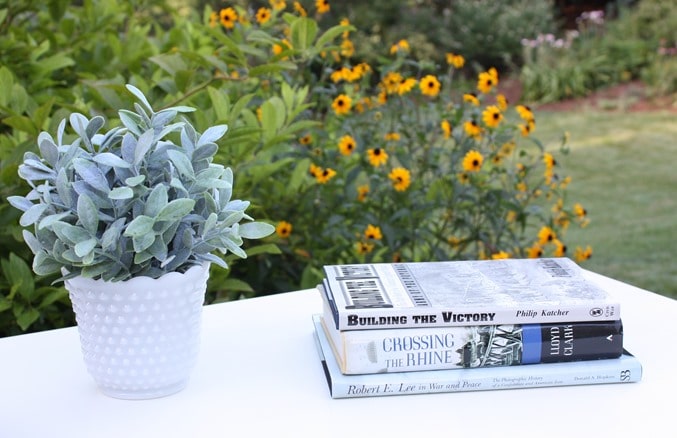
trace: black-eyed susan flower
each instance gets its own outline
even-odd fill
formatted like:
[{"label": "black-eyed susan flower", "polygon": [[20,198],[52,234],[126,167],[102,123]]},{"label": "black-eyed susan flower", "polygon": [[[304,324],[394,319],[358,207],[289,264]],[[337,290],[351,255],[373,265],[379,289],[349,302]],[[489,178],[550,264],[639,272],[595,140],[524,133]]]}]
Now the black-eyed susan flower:
[{"label": "black-eyed susan flower", "polygon": [[313,140],[312,136],[310,134],[306,134],[299,138],[299,143],[303,145],[307,146],[312,144]]},{"label": "black-eyed susan flower", "polygon": [[349,95],[342,94],[337,96],[332,103],[332,107],[337,115],[344,115],[349,113],[352,105],[352,100]]},{"label": "black-eyed susan flower", "polygon": [[393,94],[397,93],[402,82],[403,78],[400,73],[392,71],[386,74],[383,78],[381,82],[382,87],[385,89],[388,94]]},{"label": "black-eyed susan flower", "polygon": [[535,129],[535,122],[533,121],[528,121],[522,124],[518,124],[518,129],[519,127],[522,136],[526,137],[530,135]]},{"label": "black-eyed susan flower", "polygon": [[277,11],[282,10],[286,8],[286,1],[284,0],[269,0],[269,3],[273,9]]},{"label": "black-eyed susan flower", "polygon": [[391,46],[390,50],[390,54],[404,53],[409,52],[410,48],[408,41],[404,39],[401,39],[401,40]]},{"label": "black-eyed susan flower", "polygon": [[590,246],[585,247],[587,248],[577,247],[574,253],[574,259],[578,262],[582,262],[591,258],[592,254],[592,250],[591,246]]},{"label": "black-eyed susan flower", "polygon": [[324,168],[326,169],[322,169],[317,173],[316,173],[315,177],[318,183],[323,184],[325,184],[335,176],[336,176],[336,171],[330,168]]},{"label": "black-eyed susan flower", "polygon": [[387,141],[399,141],[401,138],[400,134],[396,132],[389,132],[384,135],[384,139]]},{"label": "black-eyed susan flower", "polygon": [[256,17],[257,22],[262,25],[266,23],[271,19],[272,15],[271,9],[266,7],[262,7],[257,10]]},{"label": "black-eyed susan flower", "polygon": [[305,17],[307,16],[307,12],[304,7],[303,7],[299,1],[294,1],[293,6],[293,8],[300,16]]},{"label": "black-eyed susan flower", "polygon": [[356,250],[358,254],[366,254],[371,252],[374,248],[374,244],[366,242],[357,242],[355,245]]},{"label": "black-eyed susan flower", "polygon": [[499,93],[496,97],[496,103],[499,108],[502,112],[506,111],[508,107],[508,100],[505,95]]},{"label": "black-eyed susan flower", "polygon": [[565,244],[558,239],[555,239],[553,242],[555,246],[555,249],[553,253],[553,256],[558,257],[564,257],[566,254],[567,248]]},{"label": "black-eyed susan flower", "polygon": [[461,172],[457,174],[457,178],[460,183],[462,184],[466,184],[470,181],[470,177],[468,173],[466,172]]},{"label": "black-eyed susan flower", "polygon": [[209,20],[209,26],[213,28],[216,27],[219,21],[219,15],[217,12],[213,11],[210,13]]},{"label": "black-eyed susan flower", "polygon": [[479,106],[480,103],[478,98],[476,94],[474,93],[465,93],[463,96],[463,101],[471,104],[475,106]]},{"label": "black-eyed susan flower", "polygon": [[487,127],[492,128],[496,128],[500,123],[503,119],[503,115],[497,105],[490,105],[483,111],[482,116],[484,122]]},{"label": "black-eyed susan flower", "polygon": [[451,53],[447,53],[446,56],[446,60],[448,64],[453,66],[454,68],[459,69],[463,67],[465,63],[465,60],[463,56],[458,54]]},{"label": "black-eyed susan flower", "polygon": [[355,52],[355,49],[353,44],[351,40],[347,39],[343,39],[340,46],[340,54],[345,58],[349,58],[353,56]]},{"label": "black-eyed susan flower", "polygon": [[359,202],[363,202],[365,201],[370,190],[370,187],[367,185],[362,185],[358,187],[357,188],[357,198]]},{"label": "black-eyed susan flower", "polygon": [[402,167],[397,167],[390,172],[388,176],[390,180],[391,180],[396,191],[404,191],[410,186],[411,182],[411,176],[410,171]]},{"label": "black-eyed susan flower", "polygon": [[544,252],[540,244],[535,244],[533,245],[527,249],[527,257],[530,258],[538,258],[542,256]]},{"label": "black-eyed susan flower", "polygon": [[291,49],[291,44],[287,39],[283,39],[278,43],[274,44],[272,48],[272,51],[274,55],[278,55],[287,50]]},{"label": "black-eyed susan flower", "polygon": [[406,78],[401,81],[398,87],[397,93],[400,95],[404,95],[410,92],[415,86],[417,82],[418,81],[414,78]]},{"label": "black-eyed susan flower", "polygon": [[464,123],[464,130],[466,134],[470,137],[477,139],[481,136],[482,132],[482,128],[473,120],[469,120]]},{"label": "black-eyed susan flower", "polygon": [[238,20],[238,15],[236,11],[233,7],[229,7],[220,10],[219,16],[221,24],[226,28],[230,29],[234,28],[235,24]]},{"label": "black-eyed susan flower", "polygon": [[382,235],[382,231],[381,233],[380,227],[369,224],[366,228],[364,232],[364,235],[365,239],[370,240],[381,240],[383,236]]},{"label": "black-eyed susan flower", "polygon": [[[348,18],[344,18],[340,20],[339,24],[342,26],[350,26],[350,21]],[[342,38],[346,40],[349,36],[350,31],[344,31],[342,34]]]},{"label": "black-eyed susan flower", "polygon": [[340,138],[338,145],[341,154],[347,156],[351,154],[355,149],[357,145],[355,139],[350,135],[345,135]]},{"label": "black-eyed susan flower", "polygon": [[575,203],[573,207],[574,213],[577,217],[581,218],[585,218],[587,214],[587,212],[585,208],[579,203]]},{"label": "black-eyed susan flower", "polygon": [[288,238],[291,234],[293,228],[291,223],[290,223],[286,221],[280,221],[276,226],[276,233],[279,237],[284,238]]},{"label": "black-eyed susan flower", "polygon": [[309,167],[309,173],[312,177],[317,178],[317,175],[321,173],[322,172],[322,168],[312,163],[311,163]]},{"label": "black-eyed susan flower", "polygon": [[554,157],[551,153],[545,152],[543,155],[543,161],[546,167],[546,169],[551,169],[556,165],[556,161]]},{"label": "black-eyed susan flower", "polygon": [[386,164],[388,158],[388,154],[386,152],[383,148],[377,148],[368,149],[367,153],[369,162],[372,166],[377,167]]},{"label": "black-eyed susan flower", "polygon": [[451,123],[447,120],[442,120],[440,124],[441,130],[442,128],[443,135],[445,139],[449,139],[451,136],[452,132],[452,128]]},{"label": "black-eyed susan flower", "polygon": [[330,5],[328,0],[316,0],[315,4],[316,8],[318,14],[324,14],[330,11]]},{"label": "black-eyed susan flower", "polygon": [[556,234],[552,228],[548,226],[544,226],[539,230],[538,234],[539,244],[544,245],[550,243],[557,239]]},{"label": "black-eyed susan flower", "polygon": [[532,111],[529,106],[523,105],[517,105],[515,108],[521,118],[526,121],[533,121],[534,119],[534,115]]},{"label": "black-eyed susan flower", "polygon": [[504,251],[500,251],[496,253],[494,253],[491,255],[491,259],[496,260],[503,259],[507,259],[511,257],[510,254]]},{"label": "black-eyed susan flower", "polygon": [[485,72],[481,72],[478,77],[477,89],[481,92],[485,94],[491,92],[493,88],[497,86],[499,82],[497,69],[491,68]]},{"label": "black-eyed susan flower", "polygon": [[503,144],[502,145],[500,149],[500,154],[504,156],[507,156],[512,154],[515,149],[516,145],[514,141],[510,141]]},{"label": "black-eyed susan flower", "polygon": [[462,162],[462,166],[465,172],[477,172],[481,169],[483,162],[484,158],[482,154],[478,151],[474,150],[469,150],[465,155]]},{"label": "black-eyed susan flower", "polygon": [[439,94],[441,87],[439,80],[433,75],[427,75],[422,78],[419,84],[422,94],[433,97],[437,96]]}]

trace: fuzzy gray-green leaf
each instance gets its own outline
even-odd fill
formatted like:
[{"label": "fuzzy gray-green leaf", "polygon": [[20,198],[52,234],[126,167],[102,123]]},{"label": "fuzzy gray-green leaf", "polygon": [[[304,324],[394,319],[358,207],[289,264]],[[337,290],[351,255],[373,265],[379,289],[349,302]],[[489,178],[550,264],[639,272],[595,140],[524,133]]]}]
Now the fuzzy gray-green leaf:
[{"label": "fuzzy gray-green leaf", "polygon": [[77,204],[77,212],[81,224],[90,234],[95,235],[97,231],[99,223],[98,210],[93,201],[86,195],[80,195]]},{"label": "fuzzy gray-green leaf", "polygon": [[74,247],[75,254],[80,257],[85,257],[90,254],[97,244],[97,240],[94,238],[93,238],[77,243]]},{"label": "fuzzy gray-green leaf", "polygon": [[19,222],[21,226],[26,227],[32,225],[39,220],[42,215],[49,206],[45,204],[34,204],[27,210],[24,213],[20,218]]},{"label": "fuzzy gray-green leaf", "polygon": [[108,194],[110,189],[106,178],[102,171],[93,162],[83,158],[75,158],[73,161],[73,165],[76,172],[82,179],[84,181],[96,189]]},{"label": "fuzzy gray-green leaf", "polygon": [[134,197],[134,191],[129,187],[117,187],[109,192],[108,198],[114,200],[121,200],[130,199]]},{"label": "fuzzy gray-green leaf", "polygon": [[100,153],[92,157],[93,161],[100,164],[112,167],[126,168],[130,168],[131,164],[116,155],[112,153],[107,152],[105,153]]},{"label": "fuzzy gray-green leaf", "polygon": [[146,216],[153,217],[157,216],[160,212],[168,203],[168,193],[166,185],[159,185],[154,187],[147,199],[146,202],[144,213]]},{"label": "fuzzy gray-green leaf", "polygon": [[138,165],[144,158],[153,145],[154,137],[154,132],[151,130],[146,130],[138,139],[134,153],[134,164]]},{"label": "fuzzy gray-green leaf", "polygon": [[150,113],[154,113],[152,107],[143,93],[143,92],[136,87],[130,84],[127,84],[126,87],[146,108]]},{"label": "fuzzy gray-green leaf", "polygon": [[247,222],[239,225],[239,233],[241,237],[249,239],[260,239],[265,237],[271,234],[275,231],[275,227],[267,223],[259,222]]},{"label": "fuzzy gray-green leaf", "polygon": [[167,150],[167,154],[170,160],[174,165],[181,176],[187,177],[191,180],[195,179],[194,171],[191,163],[189,159],[186,155],[179,151],[170,149],[171,150]]},{"label": "fuzzy gray-green leaf", "polygon": [[187,198],[182,198],[180,199],[176,199],[170,202],[163,207],[156,216],[156,220],[161,221],[170,221],[179,220],[191,212],[195,204],[194,200]]},{"label": "fuzzy gray-green leaf", "polygon": [[124,235],[130,237],[135,237],[140,236],[146,234],[153,233],[153,225],[156,221],[152,218],[147,216],[142,215],[137,217],[129,223],[127,227],[124,232]]},{"label": "fuzzy gray-green leaf", "polygon": [[59,153],[58,148],[49,134],[42,132],[38,138],[38,144],[41,154],[48,163],[54,168],[58,161]]},{"label": "fuzzy gray-green leaf", "polygon": [[226,133],[228,129],[228,125],[217,125],[209,128],[202,134],[198,140],[197,145],[198,148],[203,145],[209,143],[214,143],[220,139]]}]

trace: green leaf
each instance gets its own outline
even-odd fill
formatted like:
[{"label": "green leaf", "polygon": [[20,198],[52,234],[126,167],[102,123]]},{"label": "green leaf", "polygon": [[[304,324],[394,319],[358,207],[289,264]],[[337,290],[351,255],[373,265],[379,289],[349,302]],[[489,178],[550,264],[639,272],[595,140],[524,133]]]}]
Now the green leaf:
[{"label": "green leaf", "polygon": [[157,215],[157,221],[173,221],[182,219],[185,216],[191,213],[195,204],[194,200],[187,198],[179,198],[181,199],[176,199],[168,203]]},{"label": "green leaf", "polygon": [[79,257],[85,257],[90,254],[95,247],[97,243],[97,239],[91,237],[91,239],[77,243],[74,248],[75,254]]},{"label": "green leaf", "polygon": [[31,135],[38,135],[39,130],[33,121],[33,120],[25,116],[16,115],[8,117],[2,120],[3,123],[17,130],[25,132]]},{"label": "green leaf", "polygon": [[261,222],[247,222],[239,225],[239,233],[241,237],[249,239],[259,239],[270,235],[275,231],[275,227],[267,223]]},{"label": "green leaf", "polygon": [[248,247],[246,251],[248,256],[252,256],[260,254],[283,254],[279,247],[275,244],[264,244],[262,245],[257,245],[252,247]]},{"label": "green leaf", "polygon": [[219,121],[229,121],[230,107],[230,102],[226,93],[213,87],[208,87],[207,90],[211,101],[211,105],[214,110],[216,114],[216,119]]},{"label": "green leaf", "polygon": [[45,73],[45,74],[74,65],[75,61],[71,58],[61,53],[54,55],[50,57],[41,59],[37,64],[38,70]]},{"label": "green leaf", "polygon": [[153,234],[153,226],[155,222],[153,218],[146,216],[140,215],[130,222],[125,230],[123,234],[129,237],[134,237],[141,236],[145,234]]},{"label": "green leaf", "polygon": [[40,313],[37,309],[30,307],[24,308],[18,311],[15,311],[15,315],[17,323],[22,330],[25,331],[40,317]]},{"label": "green leaf", "polygon": [[191,161],[183,152],[177,150],[167,149],[167,154],[170,160],[174,165],[179,173],[183,176],[194,180],[195,176]]},{"label": "green leaf", "polygon": [[91,235],[95,235],[97,233],[99,222],[98,209],[92,200],[85,194],[81,194],[78,199],[77,204],[77,211],[79,218],[79,220],[82,225]]},{"label": "green leaf", "polygon": [[291,36],[292,46],[296,50],[300,50],[302,51],[308,49],[312,44],[318,32],[318,25],[315,20],[305,17],[300,17],[291,24]]},{"label": "green leaf", "polygon": [[333,42],[336,38],[344,32],[357,30],[354,26],[339,25],[330,28],[321,35],[317,40],[315,44],[315,49],[320,52],[324,50],[326,45]]},{"label": "green leaf", "polygon": [[155,217],[167,206],[168,202],[168,191],[166,185],[158,185],[153,188],[147,199],[144,211],[144,215],[151,217]]}]

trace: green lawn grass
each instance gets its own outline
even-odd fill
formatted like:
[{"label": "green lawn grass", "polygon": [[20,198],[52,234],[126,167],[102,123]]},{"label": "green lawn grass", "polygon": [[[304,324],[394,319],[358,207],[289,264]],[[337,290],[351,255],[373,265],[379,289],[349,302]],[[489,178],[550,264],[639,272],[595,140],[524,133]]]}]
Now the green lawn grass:
[{"label": "green lawn grass", "polygon": [[568,155],[557,154],[558,162],[573,179],[568,191],[568,203],[580,202],[587,210],[592,223],[586,228],[571,227],[565,238],[571,253],[576,245],[592,245],[594,257],[581,264],[587,269],[677,299],[677,115],[665,112],[633,113],[590,111],[584,110],[579,112],[536,112],[537,128],[534,135],[546,144],[549,149],[557,149],[563,131],[570,134],[570,151]]}]

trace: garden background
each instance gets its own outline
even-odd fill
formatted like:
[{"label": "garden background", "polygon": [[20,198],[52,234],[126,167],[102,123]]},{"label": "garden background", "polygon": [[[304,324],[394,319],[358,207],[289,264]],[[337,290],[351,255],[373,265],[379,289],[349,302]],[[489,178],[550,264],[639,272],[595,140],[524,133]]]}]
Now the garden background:
[{"label": "garden background", "polygon": [[674,97],[677,85],[677,1],[650,0],[593,2],[525,0],[493,1],[282,1],[178,2],[154,0],[117,2],[100,0],[38,2],[23,0],[0,3],[0,336],[72,325],[73,317],[65,290],[52,276],[38,277],[31,272],[32,255],[25,244],[20,212],[7,203],[8,196],[29,192],[16,173],[25,153],[37,150],[40,131],[55,132],[59,122],[73,112],[105,116],[110,123],[119,123],[118,110],[134,101],[123,85],[131,83],[143,90],[157,109],[181,103],[200,109],[189,116],[199,131],[217,122],[230,126],[216,158],[234,171],[236,197],[251,200],[251,215],[277,226],[277,235],[247,247],[247,259],[227,258],[230,270],[213,270],[206,300],[211,303],[315,286],[323,264],[346,262],[521,257],[568,255],[592,270],[668,296],[677,297],[673,244],[676,231],[673,169]]}]

